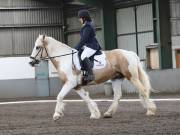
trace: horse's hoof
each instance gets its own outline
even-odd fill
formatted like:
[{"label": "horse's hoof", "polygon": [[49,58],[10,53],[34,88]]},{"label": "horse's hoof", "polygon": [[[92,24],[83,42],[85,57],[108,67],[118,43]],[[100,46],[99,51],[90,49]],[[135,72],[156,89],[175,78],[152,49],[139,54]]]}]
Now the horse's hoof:
[{"label": "horse's hoof", "polygon": [[112,114],[106,112],[105,114],[104,112],[104,118],[112,118]]},{"label": "horse's hoof", "polygon": [[92,115],[91,114],[90,119],[100,119],[101,115],[99,114],[97,115]]},{"label": "horse's hoof", "polygon": [[53,116],[53,120],[56,121],[63,117],[65,115],[63,113],[59,113],[55,112]]},{"label": "horse's hoof", "polygon": [[156,109],[154,108],[150,108],[152,109],[148,109],[146,115],[149,116],[154,116],[156,112]]}]

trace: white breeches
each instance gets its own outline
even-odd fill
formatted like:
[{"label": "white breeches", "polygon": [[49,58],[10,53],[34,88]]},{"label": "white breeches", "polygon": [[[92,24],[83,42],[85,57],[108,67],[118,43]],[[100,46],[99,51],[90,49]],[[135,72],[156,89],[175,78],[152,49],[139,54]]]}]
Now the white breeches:
[{"label": "white breeches", "polygon": [[94,50],[88,47],[84,46],[84,49],[81,55],[81,59],[82,61],[87,57],[88,58],[97,52],[95,51],[97,50]]}]

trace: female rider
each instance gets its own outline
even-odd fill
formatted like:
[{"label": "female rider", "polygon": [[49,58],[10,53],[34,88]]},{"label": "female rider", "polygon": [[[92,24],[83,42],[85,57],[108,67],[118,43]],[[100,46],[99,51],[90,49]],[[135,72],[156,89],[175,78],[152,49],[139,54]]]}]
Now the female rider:
[{"label": "female rider", "polygon": [[92,25],[92,21],[89,13],[88,10],[80,10],[78,13],[79,20],[82,25],[80,32],[80,41],[76,44],[74,48],[78,50],[79,52],[83,52],[80,55],[81,63],[81,67],[85,69],[82,69],[86,71],[83,81],[87,83],[88,82],[92,81],[94,78],[94,77],[92,69],[93,66],[92,65],[89,58],[94,55],[97,54],[97,55],[100,54],[101,47],[97,40],[95,36],[96,36],[94,26]]}]

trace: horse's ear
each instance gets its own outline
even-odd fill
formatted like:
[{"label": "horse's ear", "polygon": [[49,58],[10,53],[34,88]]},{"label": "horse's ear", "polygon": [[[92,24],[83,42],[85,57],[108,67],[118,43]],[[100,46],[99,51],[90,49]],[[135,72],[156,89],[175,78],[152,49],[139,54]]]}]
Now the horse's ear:
[{"label": "horse's ear", "polygon": [[45,38],[45,35],[43,35],[43,42]]}]

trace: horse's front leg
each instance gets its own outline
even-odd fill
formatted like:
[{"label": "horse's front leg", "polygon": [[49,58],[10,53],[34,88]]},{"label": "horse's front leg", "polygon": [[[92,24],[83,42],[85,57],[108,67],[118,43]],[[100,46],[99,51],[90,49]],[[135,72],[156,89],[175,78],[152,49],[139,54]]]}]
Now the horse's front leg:
[{"label": "horse's front leg", "polygon": [[54,120],[58,120],[60,118],[64,116],[63,109],[64,111],[64,105],[63,100],[66,95],[74,88],[76,84],[72,81],[67,81],[63,86],[57,97],[57,101],[55,109],[55,114],[54,112],[53,118]]},{"label": "horse's front leg", "polygon": [[101,114],[96,103],[97,102],[95,102],[89,97],[89,93],[87,92],[82,88],[78,90],[75,91],[80,95],[80,96],[86,103],[87,104],[89,109],[91,113],[90,119],[99,119],[101,115]]}]

